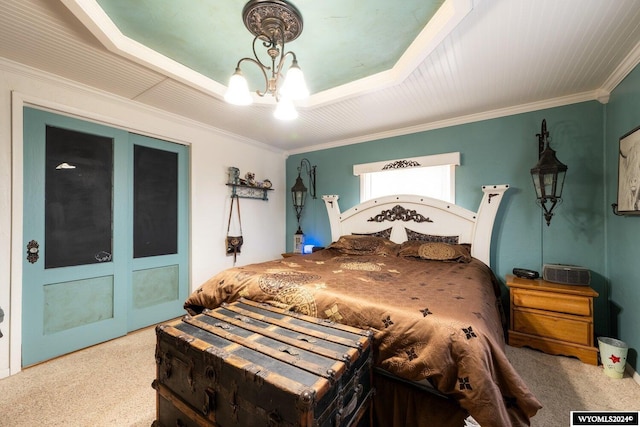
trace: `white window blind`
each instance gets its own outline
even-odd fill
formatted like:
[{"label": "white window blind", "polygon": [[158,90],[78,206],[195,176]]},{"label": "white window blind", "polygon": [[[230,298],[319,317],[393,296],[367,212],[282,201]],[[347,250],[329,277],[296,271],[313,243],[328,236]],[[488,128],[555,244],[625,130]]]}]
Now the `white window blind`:
[{"label": "white window blind", "polygon": [[460,164],[460,153],[456,152],[436,155],[355,165],[353,169],[355,175],[360,175],[360,202],[383,196],[399,194],[416,194],[439,199],[455,203],[455,166]]}]

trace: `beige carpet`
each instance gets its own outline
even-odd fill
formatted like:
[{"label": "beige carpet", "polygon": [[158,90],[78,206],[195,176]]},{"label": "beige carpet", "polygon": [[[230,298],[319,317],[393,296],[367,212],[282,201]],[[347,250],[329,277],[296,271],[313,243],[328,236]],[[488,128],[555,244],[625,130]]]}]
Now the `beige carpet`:
[{"label": "beige carpet", "polygon": [[[0,426],[15,427],[30,426],[80,426],[84,427],[115,426],[150,426],[155,418],[155,391],[150,387],[155,375],[155,362],[154,355],[155,333],[152,327],[116,340],[93,347],[29,368],[14,376],[0,380]],[[543,427],[568,426],[570,410],[640,410],[640,386],[630,377],[617,380],[606,377],[601,368],[584,364],[572,358],[547,355],[533,350],[507,347],[510,360],[545,407],[532,420],[532,426]]]},{"label": "beige carpet", "polygon": [[0,380],[0,426],[5,427],[46,427],[62,426],[73,427],[124,426],[149,427],[155,418],[155,392],[151,386],[155,373],[155,329],[147,328],[112,341],[82,350],[24,370],[16,375]]},{"label": "beige carpet", "polygon": [[575,358],[549,355],[531,349],[507,347],[508,358],[532,391],[544,406],[532,420],[532,426],[545,427],[570,426],[570,411],[640,411],[640,385],[626,373],[623,379],[612,379],[604,374],[603,367],[584,364]]}]

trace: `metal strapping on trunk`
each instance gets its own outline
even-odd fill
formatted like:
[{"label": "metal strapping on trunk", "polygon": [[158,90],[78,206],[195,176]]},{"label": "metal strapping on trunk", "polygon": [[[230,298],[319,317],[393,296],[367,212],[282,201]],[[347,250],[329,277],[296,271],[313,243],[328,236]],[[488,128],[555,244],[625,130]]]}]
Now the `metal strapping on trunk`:
[{"label": "metal strapping on trunk", "polygon": [[344,364],[333,360],[335,369],[326,369],[326,367],[319,366],[313,363],[302,360],[298,357],[290,355],[282,351],[278,351],[254,341],[233,334],[227,330],[223,330],[190,316],[185,316],[184,322],[209,332],[225,339],[233,341],[249,349],[259,352],[277,360],[284,362],[313,374],[326,379],[333,383],[336,378],[336,373],[341,374],[345,368]]},{"label": "metal strapping on trunk", "polygon": [[[320,333],[300,327],[292,328],[286,322],[276,322],[277,319],[267,318],[251,312],[244,312],[235,319],[224,315],[216,311],[209,311],[202,312],[206,315],[224,321],[228,323],[273,339],[295,347],[304,344],[304,349],[329,358],[343,360],[350,365],[352,358],[357,360],[358,354],[352,355],[344,353],[340,353],[317,345],[312,345],[319,339],[327,341]],[[296,339],[291,338],[274,331],[260,327],[251,323],[251,319],[253,319],[299,333]],[[348,347],[356,352],[360,352],[359,348],[355,348],[353,343],[347,344],[337,343]],[[235,312],[230,305],[225,307],[225,309]],[[282,327],[281,323],[287,325]]]}]

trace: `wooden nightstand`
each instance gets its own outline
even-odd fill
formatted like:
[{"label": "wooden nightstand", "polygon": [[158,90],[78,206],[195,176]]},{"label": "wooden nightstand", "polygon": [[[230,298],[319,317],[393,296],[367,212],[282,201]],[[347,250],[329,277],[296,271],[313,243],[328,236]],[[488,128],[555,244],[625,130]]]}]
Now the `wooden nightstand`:
[{"label": "wooden nightstand", "polygon": [[558,284],[539,279],[532,280],[519,278],[512,275],[506,275],[506,281],[510,291],[510,327],[508,333],[508,344],[515,347],[528,346],[550,354],[574,356],[586,363],[597,365],[598,349],[594,346],[593,315],[593,299],[599,294],[588,286],[575,286]]}]

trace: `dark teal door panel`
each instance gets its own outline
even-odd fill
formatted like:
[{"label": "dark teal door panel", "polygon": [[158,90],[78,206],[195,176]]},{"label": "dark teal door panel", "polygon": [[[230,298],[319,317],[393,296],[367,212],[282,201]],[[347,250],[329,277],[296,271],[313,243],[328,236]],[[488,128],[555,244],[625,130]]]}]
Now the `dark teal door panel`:
[{"label": "dark teal door panel", "polygon": [[128,134],[124,131],[34,109],[24,108],[24,223],[23,234],[26,246],[30,241],[38,242],[39,256],[33,263],[25,259],[23,269],[23,343],[22,350],[24,366],[126,334],[126,288],[118,284],[126,280],[130,253],[126,240],[111,236],[111,230],[126,226],[127,211],[113,208],[126,203],[126,178],[113,173],[114,166],[126,162]]},{"label": "dark teal door panel", "polygon": [[188,292],[188,210],[189,203],[188,190],[188,147],[136,134],[131,134],[133,167],[131,203],[133,212],[132,228],[133,244],[132,277],[129,298],[129,329],[133,330],[154,323],[184,314],[183,304]]},{"label": "dark teal door panel", "polygon": [[[23,265],[23,367],[123,335],[131,330],[180,316],[188,285],[188,147],[128,133],[122,130],[31,108],[24,108],[24,229],[25,259]],[[136,204],[154,209],[135,209]]]}]

